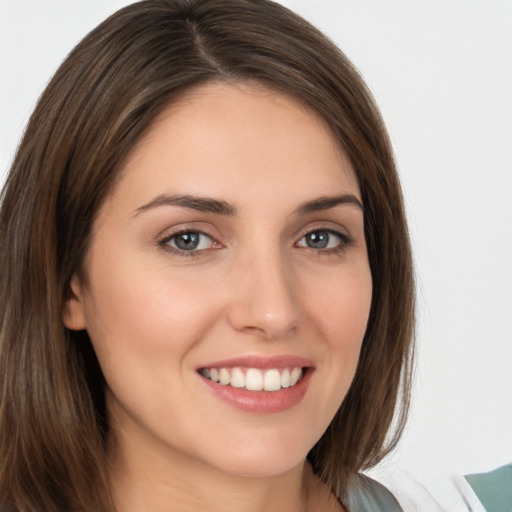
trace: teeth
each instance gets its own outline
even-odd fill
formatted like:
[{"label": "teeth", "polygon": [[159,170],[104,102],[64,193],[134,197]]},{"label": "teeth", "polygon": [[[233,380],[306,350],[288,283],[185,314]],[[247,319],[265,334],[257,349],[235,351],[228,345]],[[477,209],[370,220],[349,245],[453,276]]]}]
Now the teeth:
[{"label": "teeth", "polygon": [[246,389],[256,391],[263,390],[263,376],[261,372],[257,369],[252,368],[247,370],[246,375]]},{"label": "teeth", "polygon": [[290,386],[290,371],[287,369],[285,369],[281,377],[281,386],[284,388],[286,388]]},{"label": "teeth", "polygon": [[208,369],[204,368],[200,370],[200,374],[204,377],[224,385],[230,385],[236,388],[244,388],[251,391],[277,391],[283,388],[293,387],[302,378],[303,374],[302,368],[287,368],[283,370],[274,369],[262,370],[255,368],[249,368],[244,371],[240,368],[232,368],[234,369],[222,368],[218,369],[214,368]]},{"label": "teeth", "polygon": [[201,375],[209,379],[210,377],[210,370],[205,368],[204,368],[200,370]]},{"label": "teeth", "polygon": [[224,368],[221,368],[219,372],[219,378],[220,384],[225,385],[226,385],[230,384],[231,379],[228,370]]},{"label": "teeth", "polygon": [[239,368],[235,368],[232,372],[231,379],[231,386],[239,388],[241,388],[245,387],[245,377],[243,373]]},{"label": "teeth", "polygon": [[303,373],[301,368],[294,368],[291,373],[290,376],[290,386],[294,386],[302,376],[302,372]]},{"label": "teeth", "polygon": [[263,387],[266,391],[276,391],[281,389],[281,377],[278,370],[273,369],[266,372],[264,376],[264,380]]}]

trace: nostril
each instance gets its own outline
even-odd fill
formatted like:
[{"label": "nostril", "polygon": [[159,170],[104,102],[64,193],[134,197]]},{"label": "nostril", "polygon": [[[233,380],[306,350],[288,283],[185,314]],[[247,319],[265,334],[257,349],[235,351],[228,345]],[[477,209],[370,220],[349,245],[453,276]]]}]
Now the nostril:
[{"label": "nostril", "polygon": [[259,303],[253,304],[246,304],[240,303],[234,305],[229,312],[228,317],[230,324],[235,330],[268,340],[281,339],[286,337],[297,328],[299,317],[298,313],[294,307],[276,308],[270,311],[268,305]]}]

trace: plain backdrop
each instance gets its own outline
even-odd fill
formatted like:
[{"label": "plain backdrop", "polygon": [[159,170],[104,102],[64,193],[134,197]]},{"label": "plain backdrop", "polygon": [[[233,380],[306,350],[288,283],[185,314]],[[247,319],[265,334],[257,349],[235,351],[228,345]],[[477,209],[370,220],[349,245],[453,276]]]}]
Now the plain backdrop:
[{"label": "plain backdrop", "polygon": [[[415,473],[449,468],[462,473],[485,471],[512,460],[512,17],[512,0],[282,0],[284,4],[302,15],[330,36],[359,68],[379,103],[392,139],[404,189],[415,255],[419,291],[418,360],[414,405],[407,433],[392,460]],[[109,14],[129,2],[120,0],[0,0],[0,175],[3,180],[28,117],[37,98],[55,69],[78,40]]]}]

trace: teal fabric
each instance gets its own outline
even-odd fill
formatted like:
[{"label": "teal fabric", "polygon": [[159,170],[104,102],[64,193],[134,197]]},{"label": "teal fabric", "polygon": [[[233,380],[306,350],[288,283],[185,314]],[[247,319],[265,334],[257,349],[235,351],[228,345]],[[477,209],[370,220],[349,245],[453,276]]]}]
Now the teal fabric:
[{"label": "teal fabric", "polygon": [[487,512],[512,512],[512,463],[488,473],[475,474],[464,476],[485,508]]},{"label": "teal fabric", "polygon": [[358,474],[347,491],[347,495],[344,504],[347,508],[349,512],[404,512],[395,497],[383,485],[364,475]]}]

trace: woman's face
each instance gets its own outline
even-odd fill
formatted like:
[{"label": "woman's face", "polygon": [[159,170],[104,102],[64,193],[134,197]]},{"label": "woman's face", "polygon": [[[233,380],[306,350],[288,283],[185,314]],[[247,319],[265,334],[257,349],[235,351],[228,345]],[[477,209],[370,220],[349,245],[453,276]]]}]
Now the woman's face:
[{"label": "woman's face", "polygon": [[72,278],[73,297],[67,305],[63,320],[70,329],[87,329],[106,379],[109,420],[121,451],[137,460],[204,464],[231,474],[276,475],[299,465],[325,430],[345,396],[353,378],[370,309],[372,286],[364,234],[360,191],[351,165],[320,118],[289,97],[254,85],[210,84],[193,90],[161,115],[124,164],[119,182],[98,213],[85,263],[86,282]]}]

